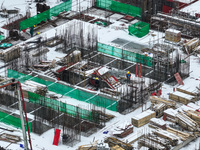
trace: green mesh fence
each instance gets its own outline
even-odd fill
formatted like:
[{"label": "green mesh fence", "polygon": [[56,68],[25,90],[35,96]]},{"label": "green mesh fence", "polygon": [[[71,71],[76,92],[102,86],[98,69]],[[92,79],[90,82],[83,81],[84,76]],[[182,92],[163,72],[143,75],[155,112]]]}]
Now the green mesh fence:
[{"label": "green mesh fence", "polygon": [[117,57],[127,60],[134,62],[136,62],[152,67],[153,65],[153,59],[150,57],[140,54],[125,50],[108,45],[100,43],[98,43],[97,48],[98,51],[103,53],[111,55]]},{"label": "green mesh fence", "polygon": [[5,39],[5,36],[1,35],[0,36],[0,41]]},{"label": "green mesh fence", "polygon": [[53,82],[44,80],[40,78],[31,76],[30,75],[26,75],[13,70],[8,69],[7,71],[7,75],[8,77],[17,79],[22,83],[26,81],[26,80],[30,80],[47,86],[49,91],[51,91],[65,96],[70,97],[77,100],[82,101],[93,104],[97,106],[106,108],[113,111],[117,111],[117,101],[100,96],[92,94],[91,93],[76,89],[73,88],[68,86]]},{"label": "green mesh fence", "polygon": [[[0,122],[2,122],[8,125],[14,126],[14,127],[22,129],[21,125],[21,121],[20,118],[15,117],[6,113],[0,111]],[[31,133],[32,126],[32,122],[30,122],[28,123],[30,131]],[[27,130],[26,121],[25,122],[25,126],[27,132]]]},{"label": "green mesh fence", "polygon": [[141,21],[138,22],[129,26],[128,30],[130,35],[135,35],[135,36],[140,38],[148,34],[149,32],[149,24]]},{"label": "green mesh fence", "polygon": [[21,22],[20,23],[20,30],[23,30],[27,28],[32,27],[37,24],[38,24],[43,21],[46,21],[47,19],[51,19],[52,16],[57,16],[60,12],[67,11],[71,10],[72,0],[68,0],[68,1],[62,3],[56,6],[51,8],[48,10],[36,15],[25,20]]},{"label": "green mesh fence", "polygon": [[112,0],[96,0],[96,5],[97,7],[112,11],[124,14],[130,15],[134,17],[137,16],[141,18],[142,11],[141,8],[126,4],[122,3]]},{"label": "green mesh fence", "polygon": [[88,110],[79,108],[75,106],[64,103],[63,102],[48,98],[39,95],[34,93],[28,92],[29,100],[29,102],[34,103],[36,103],[44,106],[49,107],[53,109],[58,111],[58,110],[65,113],[72,115],[76,117],[78,114],[80,118],[87,120],[92,121],[94,120],[92,116],[92,112]]}]

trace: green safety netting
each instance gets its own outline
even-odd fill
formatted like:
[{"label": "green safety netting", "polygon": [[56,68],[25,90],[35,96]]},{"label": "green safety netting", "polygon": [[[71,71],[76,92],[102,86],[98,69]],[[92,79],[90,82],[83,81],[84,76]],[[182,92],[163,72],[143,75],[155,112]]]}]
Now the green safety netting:
[{"label": "green safety netting", "polygon": [[93,104],[97,106],[103,107],[113,111],[117,111],[117,101],[100,96],[92,94],[91,93],[76,89],[73,88],[68,86],[57,83],[51,81],[47,81],[37,77],[29,76],[31,75],[26,75],[10,69],[7,70],[7,75],[9,78],[13,78],[17,79],[22,83],[26,81],[26,80],[30,80],[47,86],[49,91],[51,91],[65,96],[70,97],[77,100],[82,101]]},{"label": "green safety netting", "polygon": [[141,21],[138,22],[129,26],[128,30],[130,35],[135,35],[135,36],[140,38],[148,34],[149,32],[149,24]]},{"label": "green safety netting", "polygon": [[137,16],[141,18],[142,11],[141,8],[126,4],[122,3],[112,0],[97,0],[96,2],[96,6],[100,8],[107,9],[105,10],[110,10],[116,12],[125,14],[130,15],[134,17]]},{"label": "green safety netting", "polygon": [[[14,127],[22,129],[21,122],[20,118],[15,117],[6,113],[0,111],[0,122],[2,122],[8,125],[14,126]],[[28,122],[30,132],[31,132],[32,126],[32,122]],[[26,122],[25,120],[25,126],[27,132],[27,127]]]},{"label": "green safety netting", "polygon": [[29,102],[34,103],[36,103],[44,106],[49,107],[53,109],[58,111],[58,110],[65,113],[70,114],[76,117],[78,114],[79,116],[79,117],[86,120],[93,121],[94,119],[92,117],[92,112],[88,110],[80,108],[77,107],[69,104],[63,103],[63,102],[48,98],[39,95],[34,93],[28,92],[29,100]]},{"label": "green safety netting", "polygon": [[21,23],[20,21],[20,30],[23,30],[27,28],[32,27],[37,24],[38,24],[43,21],[46,21],[47,19],[51,19],[52,16],[57,16],[60,12],[67,11],[71,10],[72,4],[72,0],[68,0],[68,1],[62,3],[56,6],[51,8],[48,10],[34,16],[22,21]]},{"label": "green safety netting", "polygon": [[97,46],[98,51],[103,53],[111,55],[117,57],[127,60],[134,62],[136,62],[152,67],[153,65],[153,59],[150,57],[140,54],[125,50],[108,45],[100,43],[98,43]]},{"label": "green safety netting", "polygon": [[5,36],[1,35],[0,36],[0,41],[5,39]]}]

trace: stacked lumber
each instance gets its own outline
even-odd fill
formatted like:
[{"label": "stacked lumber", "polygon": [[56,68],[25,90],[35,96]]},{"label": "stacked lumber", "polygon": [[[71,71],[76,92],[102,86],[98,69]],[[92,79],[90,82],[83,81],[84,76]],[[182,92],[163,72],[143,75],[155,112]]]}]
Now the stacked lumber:
[{"label": "stacked lumber", "polygon": [[154,104],[163,103],[167,105],[168,107],[172,107],[172,108],[176,106],[176,102],[172,101],[168,99],[163,98],[155,96],[150,96],[150,101]]},{"label": "stacked lumber", "polygon": [[198,125],[196,122],[186,115],[182,113],[178,113],[177,115],[176,113],[176,122],[182,127],[190,131],[194,131],[192,132],[197,131],[198,131],[199,126]]},{"label": "stacked lumber", "polygon": [[124,149],[118,145],[116,145],[110,148],[112,149],[109,150],[126,150]]},{"label": "stacked lumber", "polygon": [[191,135],[191,134],[181,131],[178,130],[170,127],[169,126],[166,130],[169,132],[174,134],[180,137],[182,141],[184,141],[188,139]]},{"label": "stacked lumber", "polygon": [[174,123],[176,122],[175,117],[176,119],[176,115],[178,112],[177,111],[171,108],[168,109],[164,111],[164,116],[166,116],[166,120],[167,120]]},{"label": "stacked lumber", "polygon": [[181,39],[181,32],[177,30],[173,29],[167,29],[165,32],[165,39],[169,41],[175,42],[179,42]]},{"label": "stacked lumber", "polygon": [[169,140],[171,145],[174,146],[176,146],[178,144],[179,138],[179,137],[174,134],[169,132],[165,130],[159,129],[156,130],[152,132],[159,137]]},{"label": "stacked lumber", "polygon": [[156,117],[159,118],[162,116],[163,116],[164,112],[164,109],[165,111],[168,107],[166,104],[162,103],[157,103],[159,104],[154,104],[152,108],[152,110],[156,112]]},{"label": "stacked lumber", "polygon": [[199,92],[197,88],[195,87],[196,88],[190,87],[188,87],[184,85],[181,85],[177,87],[176,90],[183,93],[194,96],[197,96]]},{"label": "stacked lumber", "polygon": [[150,149],[152,149],[159,150],[157,149],[162,150],[167,150],[164,146],[155,142],[151,140],[146,138],[143,138],[139,140],[138,143],[138,148],[139,150],[142,146],[147,147]]},{"label": "stacked lumber", "polygon": [[187,104],[191,102],[194,102],[198,99],[196,97],[191,95],[187,94],[177,91],[173,93],[171,93],[169,94],[169,98],[175,101],[185,104]]},{"label": "stacked lumber", "polygon": [[156,113],[153,111],[151,110],[147,110],[138,115],[134,117],[132,117],[132,124],[137,127],[140,127],[148,123],[149,123],[149,122],[151,118],[155,118],[156,117]]},{"label": "stacked lumber", "polygon": [[189,110],[186,112],[187,116],[188,116],[196,122],[197,122],[199,126],[200,124],[200,112],[198,112],[193,110]]},{"label": "stacked lumber", "polygon": [[151,118],[153,119],[150,119],[150,124],[165,130],[166,128],[166,122],[163,120],[155,118]]},{"label": "stacked lumber", "polygon": [[127,122],[124,123],[119,125],[122,125],[120,126],[116,126],[118,127],[114,128],[113,135],[117,136],[118,137],[123,138],[132,133],[133,133],[133,125]]}]

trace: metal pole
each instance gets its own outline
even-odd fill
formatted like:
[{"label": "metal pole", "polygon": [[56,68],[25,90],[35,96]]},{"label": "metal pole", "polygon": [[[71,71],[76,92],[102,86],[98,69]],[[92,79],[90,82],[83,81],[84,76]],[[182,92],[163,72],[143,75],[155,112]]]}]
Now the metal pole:
[{"label": "metal pole", "polygon": [[19,102],[18,105],[19,105],[20,117],[22,128],[23,138],[24,142],[24,146],[25,150],[28,150],[27,136],[26,133],[25,125],[23,113],[22,101],[20,92],[20,88],[18,84],[17,86],[17,93]]}]

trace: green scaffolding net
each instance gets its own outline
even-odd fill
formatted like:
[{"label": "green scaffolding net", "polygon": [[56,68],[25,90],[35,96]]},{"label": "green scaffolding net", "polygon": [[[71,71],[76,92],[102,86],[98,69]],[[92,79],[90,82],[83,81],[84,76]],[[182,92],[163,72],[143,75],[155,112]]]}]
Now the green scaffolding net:
[{"label": "green scaffolding net", "polygon": [[145,65],[148,66],[152,67],[153,65],[153,59],[150,57],[140,54],[125,50],[108,45],[100,43],[98,43],[97,47],[98,51],[103,53],[111,55],[117,57],[127,60],[134,62],[137,62]]},{"label": "green scaffolding net", "polygon": [[26,75],[10,69],[7,70],[7,75],[9,78],[13,78],[17,79],[22,83],[26,81],[26,80],[30,80],[47,86],[49,91],[51,91],[65,96],[70,97],[77,100],[82,101],[93,104],[100,107],[104,107],[105,108],[113,111],[117,111],[117,101],[97,95],[87,92],[64,85],[50,81],[47,81],[37,77],[29,76],[31,75]]},{"label": "green scaffolding net", "polygon": [[[2,122],[8,125],[10,125],[16,128],[18,128],[22,129],[21,122],[20,118],[10,115],[4,112],[1,112],[0,110],[0,122]],[[32,122],[28,122],[30,132],[31,132],[32,126]],[[27,127],[26,122],[25,120],[25,126],[27,132]]]},{"label": "green scaffolding net", "polygon": [[52,16],[57,16],[60,12],[67,11],[71,10],[72,4],[72,0],[68,0],[68,1],[62,3],[56,6],[51,8],[48,10],[36,15],[25,20],[21,22],[20,23],[20,30],[23,30],[27,28],[32,27],[37,24],[38,24],[43,21],[46,21],[47,19],[51,19]]},{"label": "green scaffolding net", "polygon": [[1,35],[0,36],[0,41],[5,39],[5,36]]},{"label": "green scaffolding net", "polygon": [[92,112],[88,110],[77,107],[69,104],[63,103],[63,102],[48,98],[39,95],[34,93],[28,92],[29,100],[29,102],[34,103],[36,103],[46,107],[49,107],[57,111],[61,111],[61,112],[69,114],[74,116],[75,118],[78,114],[80,118],[87,120],[92,121],[94,120],[92,116]]},{"label": "green scaffolding net", "polygon": [[112,11],[124,14],[130,15],[134,17],[136,17],[136,16],[141,18],[142,11],[141,8],[137,7],[127,4],[122,3],[112,0],[97,0],[96,2],[96,6],[100,8],[101,8]]},{"label": "green scaffolding net", "polygon": [[148,34],[149,32],[149,24],[141,21],[138,22],[129,26],[128,30],[130,35],[135,35],[135,36],[140,38]]}]

